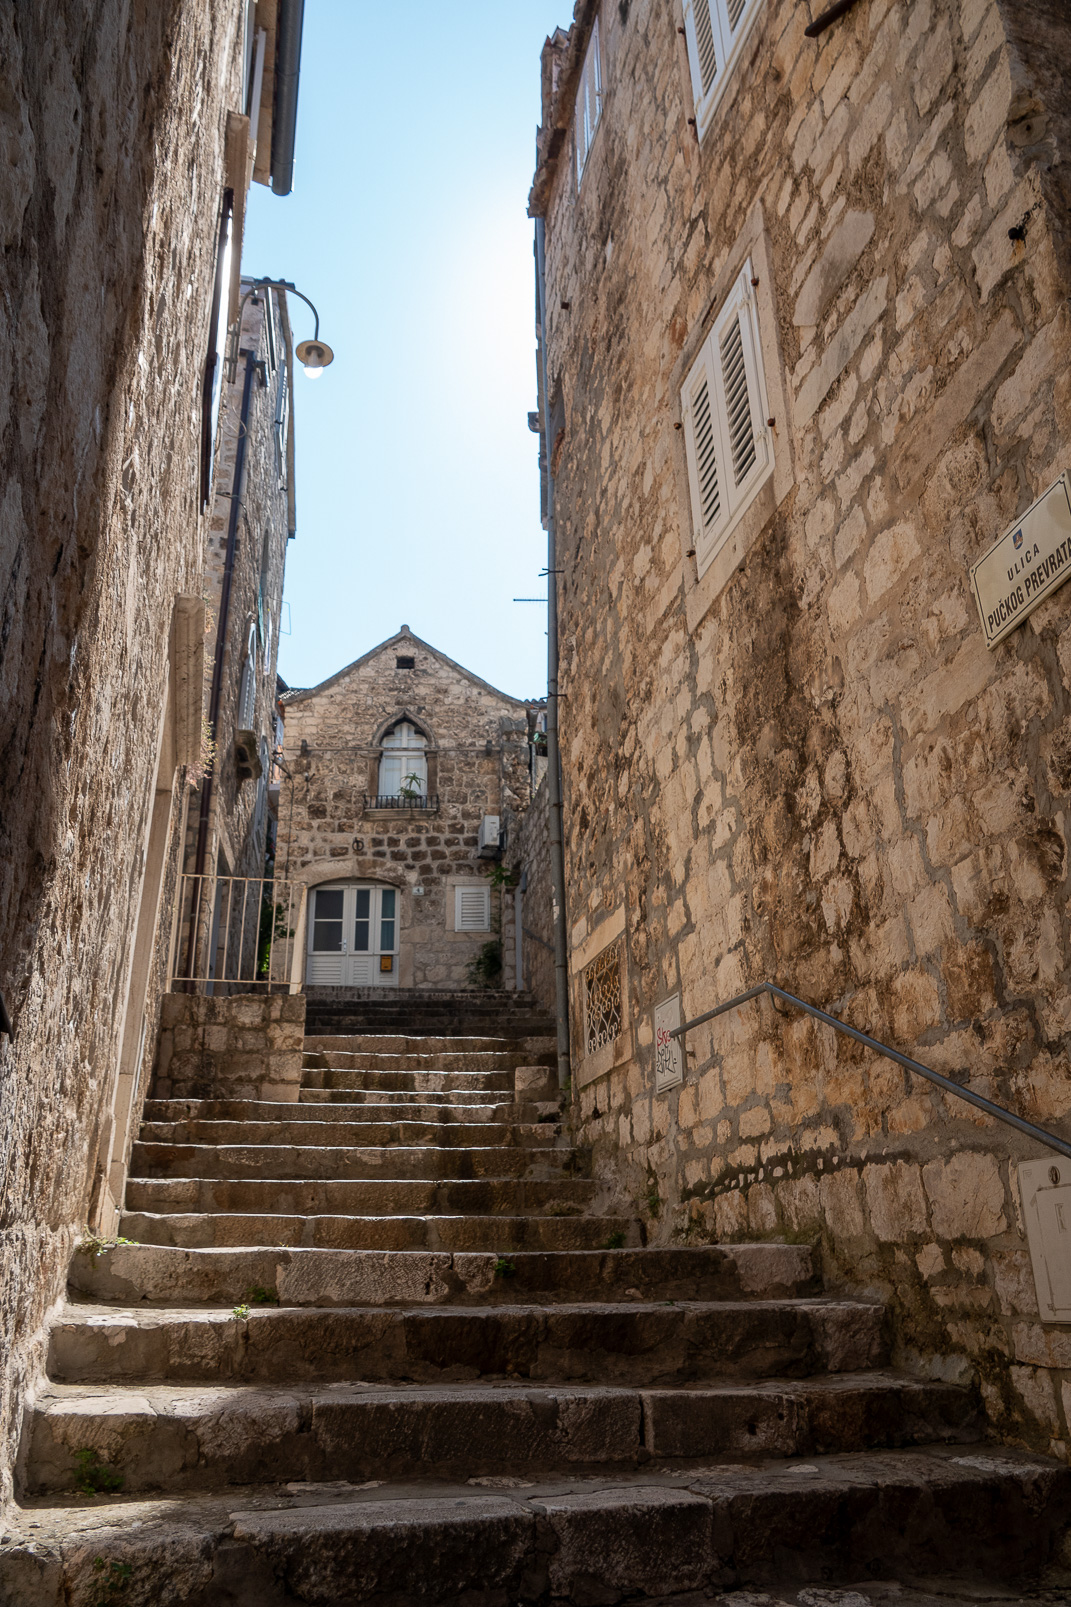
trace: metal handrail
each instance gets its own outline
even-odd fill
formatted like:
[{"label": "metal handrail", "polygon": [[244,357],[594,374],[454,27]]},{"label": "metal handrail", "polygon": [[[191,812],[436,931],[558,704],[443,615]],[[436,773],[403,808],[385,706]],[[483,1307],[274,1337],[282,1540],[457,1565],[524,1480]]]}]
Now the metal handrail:
[{"label": "metal handrail", "polygon": [[765,993],[797,1008],[881,1055],[920,1075],[943,1090],[973,1105],[987,1114],[1015,1128],[1071,1160],[1071,1144],[913,1059],[845,1023],[821,1009],[791,994],[771,982],[765,981],[671,1031],[669,1036],[683,1039],[688,1031]]}]

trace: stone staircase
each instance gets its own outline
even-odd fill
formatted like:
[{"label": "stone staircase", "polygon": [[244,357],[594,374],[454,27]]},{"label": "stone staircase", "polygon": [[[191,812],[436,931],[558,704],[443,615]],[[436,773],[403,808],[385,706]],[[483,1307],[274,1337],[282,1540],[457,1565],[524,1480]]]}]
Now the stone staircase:
[{"label": "stone staircase", "polygon": [[[311,1034],[297,1104],[150,1099],[134,1154],[121,1235],[138,1242],[74,1256],[68,1304],[49,1332],[48,1379],[27,1411],[19,1471],[22,1501],[0,1544],[0,1601],[24,1607],[72,1602],[89,1607],[448,1603],[476,1607],[558,1600],[594,1607],[627,1597],[762,1588],[733,1602],[879,1601],[863,1583],[958,1571],[988,1583],[1036,1570],[1053,1558],[1071,1516],[1071,1472],[1046,1458],[983,1444],[983,1422],[970,1392],[890,1368],[882,1307],[823,1294],[810,1246],[777,1244],[644,1248],[640,1223],[613,1213],[562,1130],[547,1038]],[[851,1596],[796,1591],[828,1581],[851,1582]]]}]

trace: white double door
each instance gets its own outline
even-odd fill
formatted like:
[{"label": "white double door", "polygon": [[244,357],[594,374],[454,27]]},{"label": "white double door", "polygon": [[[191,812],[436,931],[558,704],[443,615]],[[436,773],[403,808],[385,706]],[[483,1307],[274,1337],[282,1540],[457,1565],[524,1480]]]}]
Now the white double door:
[{"label": "white double door", "polygon": [[307,984],[350,987],[398,986],[398,895],[395,889],[369,884],[338,884],[318,887],[311,892],[306,977]]}]

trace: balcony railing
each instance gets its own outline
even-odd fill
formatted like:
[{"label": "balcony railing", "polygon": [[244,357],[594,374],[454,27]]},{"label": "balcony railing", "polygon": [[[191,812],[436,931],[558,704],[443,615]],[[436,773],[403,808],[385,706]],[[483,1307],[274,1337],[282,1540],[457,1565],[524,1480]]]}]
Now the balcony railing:
[{"label": "balcony railing", "polygon": [[172,931],[169,965],[169,991],[222,995],[254,991],[297,993],[301,990],[305,932],[307,890],[304,883],[257,878],[235,878],[212,875],[182,875]]},{"label": "balcony railing", "polygon": [[364,809],[369,810],[397,810],[406,811],[417,810],[435,813],[439,808],[439,799],[437,795],[398,794],[394,795],[366,795],[364,797]]}]

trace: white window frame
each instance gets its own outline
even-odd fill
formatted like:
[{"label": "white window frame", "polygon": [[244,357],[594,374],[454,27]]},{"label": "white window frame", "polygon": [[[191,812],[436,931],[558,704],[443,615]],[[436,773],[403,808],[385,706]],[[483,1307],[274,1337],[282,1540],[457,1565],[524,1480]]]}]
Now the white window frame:
[{"label": "white window frame", "polygon": [[486,884],[478,886],[462,884],[454,888],[454,930],[458,932],[490,932],[490,887]]},{"label": "white window frame", "polygon": [[[402,797],[402,787],[409,777],[415,778],[410,784],[413,797],[425,798],[427,794],[427,765],[426,738],[412,722],[402,720],[384,736],[381,745],[377,785],[379,796]],[[397,785],[392,784],[397,769]]]},{"label": "white window frame", "polygon": [[253,731],[255,724],[257,683],[256,664],[256,625],[254,621],[249,628],[246,653],[240,686],[237,715],[237,729]]},{"label": "white window frame", "polygon": [[698,137],[702,139],[740,56],[747,36],[761,7],[761,0],[683,0],[684,21]]},{"label": "white window frame", "polygon": [[[709,567],[774,469],[773,447],[768,425],[768,401],[762,362],[751,258],[747,259],[682,385],[681,402],[692,509],[693,537],[698,577]],[[742,358],[744,390],[751,428],[750,441],[741,427],[744,415],[741,389],[728,398],[724,354],[727,340],[732,340],[734,324],[739,330],[739,353]],[[738,478],[740,462],[746,466]]]},{"label": "white window frame", "polygon": [[603,93],[598,19],[596,18],[589,41],[578,85],[574,110],[574,132],[576,156],[576,180],[578,191],[601,114]]}]

